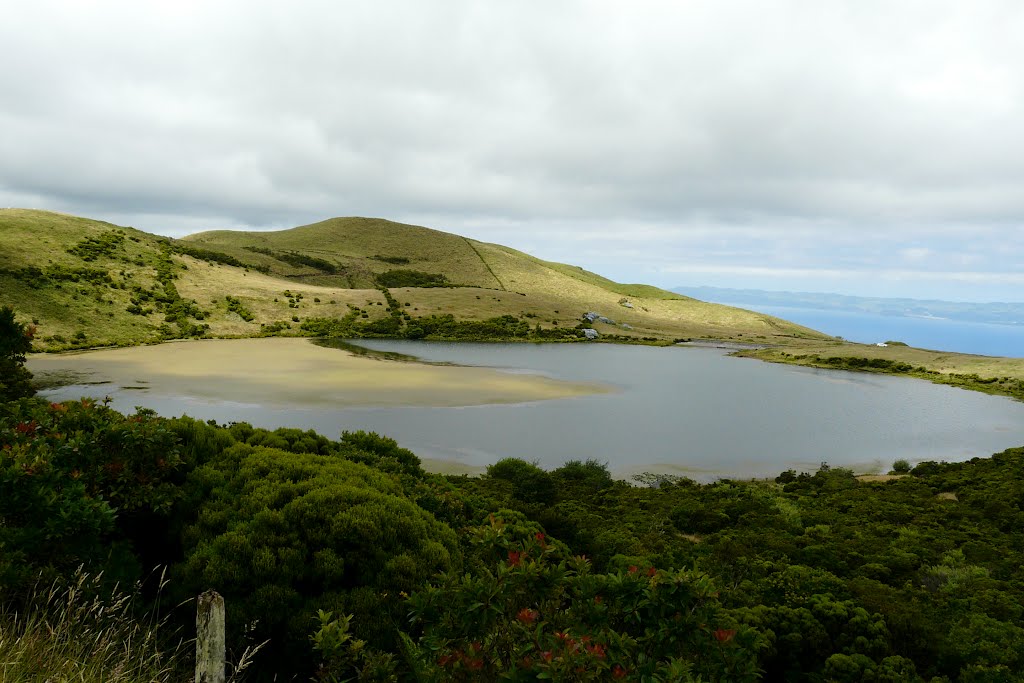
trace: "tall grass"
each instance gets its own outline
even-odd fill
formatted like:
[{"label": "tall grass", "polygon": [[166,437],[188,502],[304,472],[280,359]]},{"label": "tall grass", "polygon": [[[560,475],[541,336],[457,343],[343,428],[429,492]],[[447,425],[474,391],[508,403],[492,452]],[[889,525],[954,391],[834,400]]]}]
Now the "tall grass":
[{"label": "tall grass", "polygon": [[[160,616],[159,601],[141,613],[138,606],[141,584],[131,592],[104,590],[102,574],[91,574],[80,569],[69,579],[60,579],[48,586],[37,586],[21,610],[6,605],[0,612],[0,681],[8,682],[153,683],[180,683],[188,679],[189,653],[193,642],[185,640],[168,625],[167,616]],[[165,580],[161,574],[159,588],[164,588]]]}]

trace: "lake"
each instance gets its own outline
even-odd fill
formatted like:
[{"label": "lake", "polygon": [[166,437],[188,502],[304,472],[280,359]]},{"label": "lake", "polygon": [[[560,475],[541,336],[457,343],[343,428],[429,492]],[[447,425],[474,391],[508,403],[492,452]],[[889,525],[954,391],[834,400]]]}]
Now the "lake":
[{"label": "lake", "polygon": [[[894,460],[962,460],[1024,445],[1024,403],[913,379],[797,367],[729,357],[719,349],[588,344],[489,344],[359,340],[366,348],[410,354],[426,360],[495,368],[507,375],[606,385],[612,391],[521,403],[454,406],[397,405],[335,406],[282,401],[252,393],[245,401],[217,397],[217,384],[195,377],[201,392],[140,377],[134,388],[111,385],[75,385],[42,392],[50,400],[109,395],[115,408],[126,412],[143,405],[169,417],[184,414],[220,422],[245,421],[268,429],[283,426],[313,429],[335,439],[342,430],[370,430],[392,437],[437,469],[477,470],[503,457],[521,457],[551,469],[570,459],[607,461],[613,473],[623,477],[646,470],[686,475],[696,479],[773,476],[786,469],[814,470],[822,461],[864,472],[886,470]],[[87,364],[90,353],[66,357]],[[147,347],[153,353],[175,345]],[[270,340],[236,340],[251,344]],[[435,391],[447,391],[440,381]]]}]

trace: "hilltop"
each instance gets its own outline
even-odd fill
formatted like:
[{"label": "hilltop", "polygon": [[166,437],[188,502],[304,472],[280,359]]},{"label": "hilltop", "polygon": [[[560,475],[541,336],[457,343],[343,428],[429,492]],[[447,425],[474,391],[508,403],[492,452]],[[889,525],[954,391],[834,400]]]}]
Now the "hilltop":
[{"label": "hilltop", "polygon": [[575,266],[544,261],[510,248],[432,229],[371,218],[338,218],[276,232],[212,231],[176,240],[97,220],[38,210],[0,209],[0,304],[9,304],[37,327],[36,348],[46,350],[149,343],[181,337],[287,335],[339,329],[327,321],[345,321],[347,329],[392,330],[391,325],[426,328],[449,315],[456,321],[480,322],[502,317],[502,327],[557,337],[578,326],[586,312],[597,312],[605,319],[586,324],[606,337],[653,341],[699,338],[788,345],[803,341],[825,341],[819,332],[767,315],[701,301],[646,285],[620,284]]}]

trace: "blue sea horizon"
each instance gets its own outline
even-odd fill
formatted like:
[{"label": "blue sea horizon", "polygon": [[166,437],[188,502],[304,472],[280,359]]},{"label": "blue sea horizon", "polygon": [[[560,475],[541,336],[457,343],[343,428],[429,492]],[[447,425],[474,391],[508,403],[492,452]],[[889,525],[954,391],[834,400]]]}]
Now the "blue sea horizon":
[{"label": "blue sea horizon", "polygon": [[1024,325],[1008,325],[959,321],[946,318],[890,316],[860,312],[828,310],[800,307],[778,306],[754,306],[747,304],[720,302],[728,305],[769,314],[851,341],[862,343],[876,343],[888,341],[901,341],[915,347],[935,350],[994,356],[1024,357]]}]

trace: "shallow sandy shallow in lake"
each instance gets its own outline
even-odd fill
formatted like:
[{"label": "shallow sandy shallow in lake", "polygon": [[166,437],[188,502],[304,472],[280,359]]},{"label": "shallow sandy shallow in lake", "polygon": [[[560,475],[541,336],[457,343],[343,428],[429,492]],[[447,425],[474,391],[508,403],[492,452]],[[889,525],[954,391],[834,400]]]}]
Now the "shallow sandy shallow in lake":
[{"label": "shallow sandy shallow in lake", "polygon": [[149,346],[30,357],[26,367],[41,377],[49,374],[78,376],[72,383],[108,382],[119,387],[132,387],[156,395],[186,396],[204,399],[294,407],[411,406],[459,406],[537,401],[602,393],[609,389],[598,385],[562,381],[534,375],[513,374],[487,368],[430,365],[357,357],[342,350],[318,347],[307,339],[287,338],[185,341]]}]

